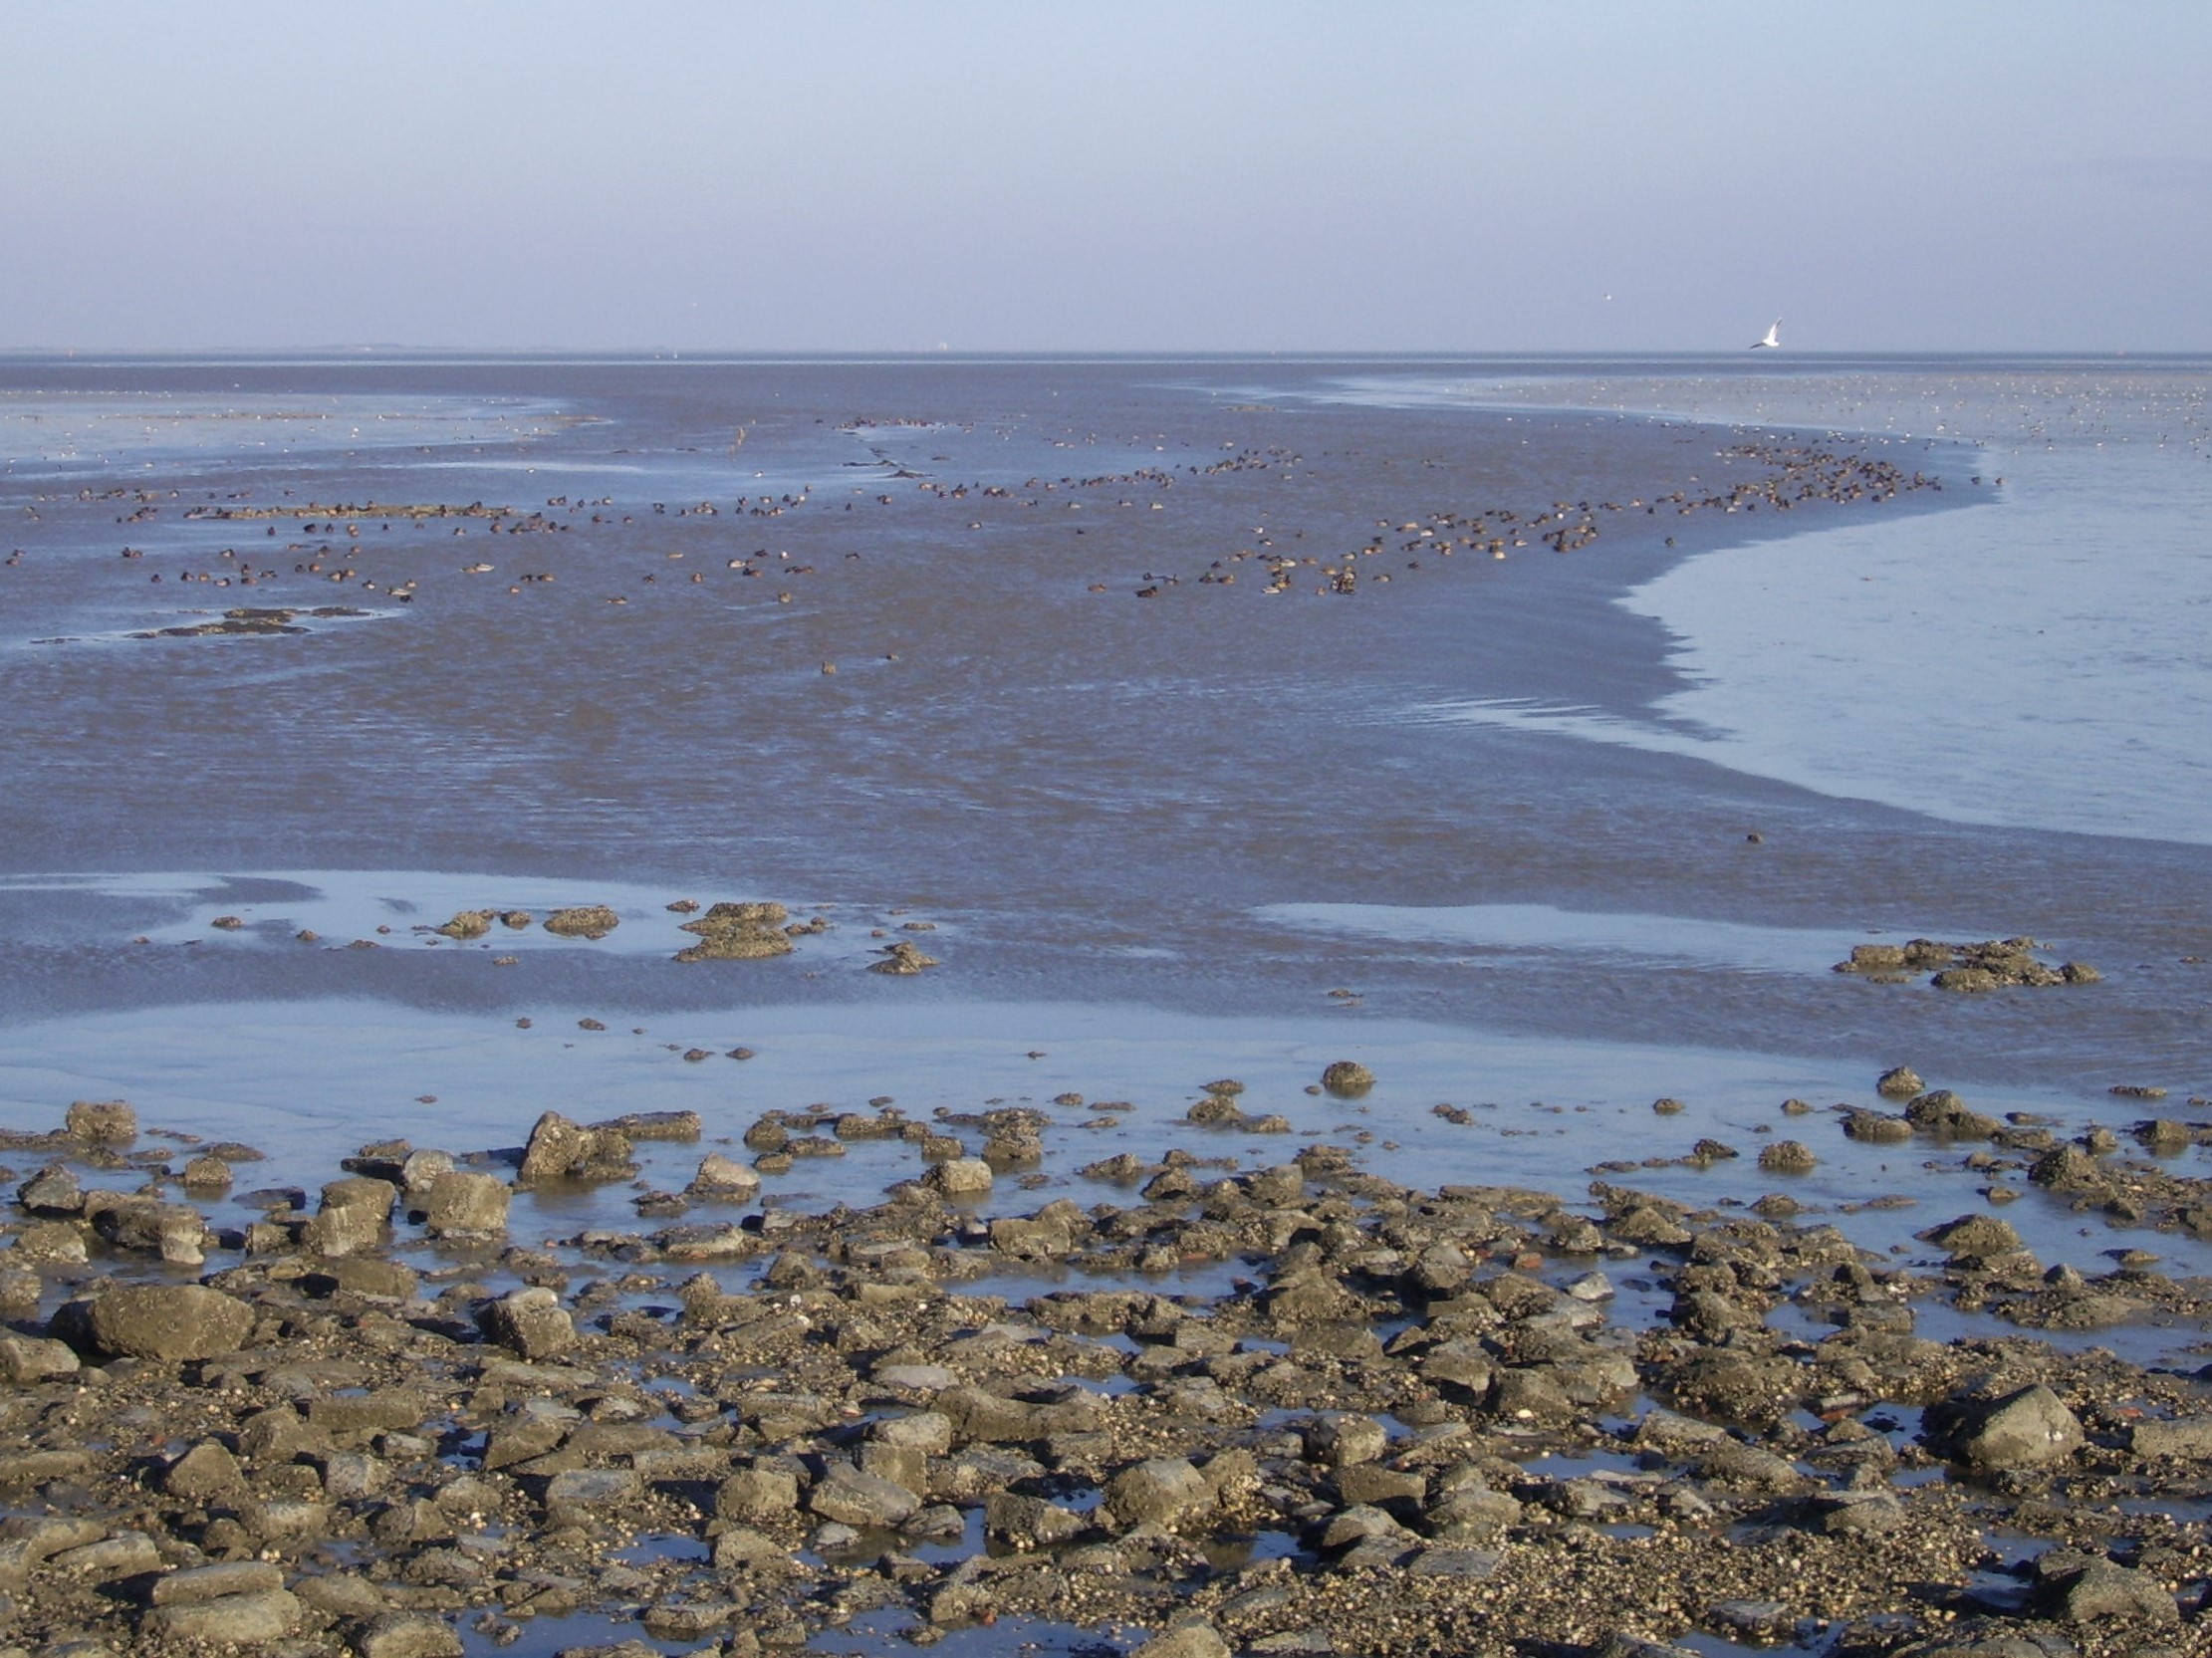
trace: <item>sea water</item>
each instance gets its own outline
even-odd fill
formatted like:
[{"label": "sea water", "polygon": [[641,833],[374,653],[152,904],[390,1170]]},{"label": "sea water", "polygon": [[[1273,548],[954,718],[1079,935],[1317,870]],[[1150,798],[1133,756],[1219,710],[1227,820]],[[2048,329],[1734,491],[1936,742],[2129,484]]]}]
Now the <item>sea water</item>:
[{"label": "sea water", "polygon": [[1490,377],[1425,374],[1348,380],[1337,394],[1367,400],[1609,407],[1784,431],[1876,433],[1901,466],[1938,444],[1974,443],[1995,496],[1958,512],[1849,523],[1697,555],[1623,596],[1622,605],[1663,625],[1676,641],[1669,660],[1687,683],[1630,718],[1570,705],[1491,699],[1430,706],[1414,711],[1680,753],[1835,796],[1875,801],[1955,822],[2204,843],[2212,838],[2212,492],[2211,363],[2194,359],[2146,363],[2103,361],[1812,364],[1786,374],[1696,362],[1669,374],[1591,375],[1583,364]]}]

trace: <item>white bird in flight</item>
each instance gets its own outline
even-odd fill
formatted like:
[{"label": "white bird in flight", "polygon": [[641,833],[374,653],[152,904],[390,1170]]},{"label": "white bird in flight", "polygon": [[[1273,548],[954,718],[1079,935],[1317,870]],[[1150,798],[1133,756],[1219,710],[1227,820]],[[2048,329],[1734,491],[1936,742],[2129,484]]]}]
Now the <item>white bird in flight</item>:
[{"label": "white bird in flight", "polygon": [[1760,349],[1765,348],[1780,349],[1779,332],[1781,319],[1778,318],[1761,340],[1754,342],[1750,349]]}]

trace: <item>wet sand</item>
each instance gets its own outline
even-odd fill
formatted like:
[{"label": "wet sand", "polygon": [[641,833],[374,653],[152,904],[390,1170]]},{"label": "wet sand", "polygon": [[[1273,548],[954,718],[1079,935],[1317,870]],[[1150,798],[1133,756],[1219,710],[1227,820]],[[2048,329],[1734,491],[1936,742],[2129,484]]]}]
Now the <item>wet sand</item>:
[{"label": "wet sand", "polygon": [[[1989,1565],[1992,1527],[2081,1542],[2076,1505],[2187,1494],[2127,1424],[2195,1409],[2201,1260],[2202,850],[1949,824],[1653,754],[1423,713],[1480,700],[1648,716],[1676,688],[1663,633],[1611,600],[1702,549],[1973,501],[1973,453],[1599,414],[1305,406],[1237,391],[1253,374],[1190,364],[92,366],[7,363],[3,383],[101,393],[110,448],[13,454],[1,671],[19,708],[0,819],[7,1024],[0,1105],[18,1185],[52,1155],[91,1188],[187,1198],[206,1233],[197,1264],[85,1207],[13,1218],[77,1236],[87,1260],[45,1264],[17,1332],[78,1342],[15,1418],[61,1446],[75,1429],[41,1412],[105,1364],[104,1424],[160,1387],[291,1389],[223,1356],[117,1362],[63,1308],[131,1279],[212,1277],[339,1366],[428,1366],[478,1414],[389,1427],[384,1489],[344,1496],[322,1451],[270,1462],[327,1509],[311,1538],[202,1500],[149,1516],[162,1568],[274,1552],[305,1651],[359,1647],[407,1594],[340,1606],[322,1580],[397,1571],[436,1618],[503,1607],[468,1643],[619,1640],[623,1605],[755,1596],[659,1651],[822,1632],[882,1604],[953,1649],[986,1611],[1050,1644],[1077,1583],[1092,1638],[1130,1648],[1187,1601],[1247,1651],[1328,1625],[1346,1651],[1487,1650],[1706,1630],[1871,1654],[1915,1639],[1905,1625],[1835,1631],[1879,1611],[2106,1636],[2059,1555],[2040,1579]],[[1101,1382],[1118,1415],[1055,1434],[1148,1434],[1211,1480],[1189,1558],[1124,1515],[1054,1539],[821,1540],[812,1493],[885,1420],[942,1390],[871,1395],[869,1365],[905,1346],[924,1364],[1035,1336],[1075,1288],[1181,1301],[1106,1348],[959,1371],[986,1392]],[[341,1158],[395,1134],[511,1181],[519,1139],[542,1108],[585,1121],[693,1110],[704,1144],[640,1141],[621,1180],[527,1185],[497,1243],[375,1232],[359,1253],[421,1275],[324,1286],[332,1238],[308,1223]],[[514,1557],[379,1519],[487,1466],[476,1433],[664,1383],[699,1403],[627,1451],[579,1443],[572,1472],[633,1475],[603,1513],[511,1476],[480,1492]],[[1123,1445],[1051,1445],[1035,1472],[994,1463],[964,1416],[943,1468],[907,1468],[916,1502],[946,1495],[968,1532],[1036,1501],[1081,1516],[1132,1459]],[[1981,1410],[1978,1374],[2051,1384],[2088,1427],[2085,1448],[1988,1498],[1958,1433],[1920,1431],[1922,1405]],[[1826,970],[1859,943],[2034,936],[2101,982],[1967,996]],[[763,1350],[763,1372],[840,1403],[826,1423],[768,1424],[701,1351],[795,1294],[825,1329],[929,1314],[876,1334]],[[1631,1367],[1536,1430],[1500,1371],[1563,1373],[1536,1333],[1594,1266],[1616,1279],[1592,1340]],[[1638,1423],[1661,1401],[1800,1468],[1753,1505],[1710,1470],[1639,1465]],[[764,1532],[789,1566],[710,1560],[734,1515],[639,1451],[790,1474],[795,1495]],[[26,1632],[153,1641],[164,1620],[39,1555],[14,1593]],[[498,1299],[539,1282],[559,1291],[582,1369],[500,1381]],[[113,1481],[192,1450],[175,1435],[24,1489],[12,1512],[122,1528]],[[801,929],[775,959],[677,962],[699,904],[775,899]],[[668,1227],[723,1221],[747,1264],[667,1339]],[[171,1175],[47,1135],[71,1099],[130,1098]],[[1841,1450],[1879,1417],[1902,1462],[1881,1527],[1848,1545],[1829,1492],[1874,1487]],[[1508,1609],[1564,1569],[1587,1613],[1663,1555],[1675,1598],[1609,1625]],[[1871,1125],[1877,1073],[1904,1061],[1994,1126]],[[985,1192],[885,1200],[885,1192],[1029,1122],[1040,1134]],[[1796,1418],[1697,1393],[1704,1349],[1787,1364]],[[2126,1526],[2099,1545],[2192,1615],[2201,1583],[2169,1533]],[[1444,1223],[1465,1278],[1422,1280],[1406,1216],[1472,1202],[1508,1231]],[[1238,1384],[1281,1346],[1297,1359],[1261,1415],[1191,1410],[1196,1378]],[[152,1129],[263,1150],[224,1193],[177,1187],[193,1147]],[[2024,1251],[1961,1255],[1921,1234],[1994,1204]],[[1427,1439],[1344,1463],[1322,1424],[1341,1408]],[[736,1207],[682,1195],[706,1149],[765,1168]],[[242,384],[287,441],[251,455],[208,436]],[[1270,1298],[1317,1264],[1344,1301],[1319,1338]],[[1476,1542],[1438,1503],[1476,1487],[1519,1506]],[[1769,1615],[1712,1608],[1772,1596],[1809,1546],[1827,1586]],[[256,608],[306,632],[140,637]],[[1462,1327],[1489,1367],[1480,1387],[1421,1369]],[[1148,1245],[1116,1236],[1113,1158],[1143,1187]],[[810,1142],[788,1166],[742,1138],[767,1111]],[[617,924],[596,939],[547,932],[554,909],[604,903]],[[1311,1185],[1258,1201],[1237,1181],[1297,1159]],[[1318,1091],[1340,1057],[1378,1078],[1355,1100]],[[125,390],[163,413],[123,443],[112,403]],[[575,1563],[643,1547],[643,1583]],[[912,976],[867,971],[902,945],[936,961]],[[1607,1231],[1654,1204],[1670,1228],[1641,1239]],[[252,1233],[251,1189],[298,1192]],[[1870,1360],[1868,1330],[1935,1335]],[[239,1452],[237,1411],[194,1428]],[[539,1604],[532,1572],[581,1583]],[[1389,1523],[1329,1538],[1354,1509]]]}]

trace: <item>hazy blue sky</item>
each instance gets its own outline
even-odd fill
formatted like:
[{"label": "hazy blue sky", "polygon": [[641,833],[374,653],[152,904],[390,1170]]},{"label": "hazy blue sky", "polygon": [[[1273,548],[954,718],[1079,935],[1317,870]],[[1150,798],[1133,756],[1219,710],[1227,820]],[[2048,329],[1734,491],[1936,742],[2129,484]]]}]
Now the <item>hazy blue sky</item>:
[{"label": "hazy blue sky", "polygon": [[835,349],[1739,349],[1781,314],[1786,344],[1809,350],[2212,349],[2212,5],[2052,0],[1868,0],[1845,6],[1597,0],[1514,4],[1244,0],[944,0],[589,4],[558,0],[0,1],[0,346],[101,348],[390,342],[430,346]]}]

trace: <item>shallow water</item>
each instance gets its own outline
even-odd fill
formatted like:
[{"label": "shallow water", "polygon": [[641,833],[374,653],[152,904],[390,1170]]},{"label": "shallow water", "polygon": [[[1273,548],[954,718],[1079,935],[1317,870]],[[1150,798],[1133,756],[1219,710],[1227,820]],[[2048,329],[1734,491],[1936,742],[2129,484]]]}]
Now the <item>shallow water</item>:
[{"label": "shallow water", "polygon": [[[703,1100],[725,1125],[762,1108],[892,1095],[920,1111],[1072,1092],[1137,1102],[1117,1129],[1069,1132],[1088,1157],[1176,1140],[1272,1160],[1291,1146],[1174,1126],[1202,1080],[1250,1070],[1251,1098],[1410,1179],[1508,1180],[1576,1193],[1616,1137],[1673,1156],[1703,1131],[1742,1145],[1741,1168],[1638,1173],[1710,1201],[1756,1197],[1753,1132],[1820,1134],[1812,1198],[1839,1205],[1870,1176],[1964,1186],[1845,1148],[1828,1123],[1769,1120],[1782,1097],[1863,1101],[1875,1072],[1902,1060],[1971,1096],[2126,1125],[2112,1082],[2212,1086],[2201,1031],[2212,886],[2199,836],[2142,837],[2212,802],[2187,746],[2188,660],[2143,594],[2197,580],[2160,529],[2198,500],[2174,471],[2196,448],[2097,450],[2081,413],[2058,446],[1975,486],[2009,379],[1965,373],[1969,420],[1920,418],[1951,365],[1825,366],[1795,381],[1709,364],[1120,363],[73,362],[0,363],[0,694],[28,714],[0,737],[0,1121],[43,1126],[74,1097],[123,1093],[171,1128],[259,1141],[317,1177],[374,1128],[465,1147],[517,1143],[540,1108],[595,1114]],[[1672,519],[1621,511],[1587,550],[1450,558],[1402,526],[1683,488],[1783,423],[1865,430],[1948,485],[1883,504]],[[2125,505],[2157,532],[2108,608],[2040,649],[2034,726],[1974,725],[2003,641],[2070,588],[2040,577],[1983,636],[1975,549],[2114,520]],[[1826,974],[1855,941],[1922,931],[1963,938],[2030,933],[2106,971],[2100,988],[1963,999]],[[1671,588],[1756,558],[1775,609],[1906,657],[1839,717],[1818,665],[1751,612],[1692,625]],[[774,898],[831,923],[780,961],[679,966],[676,899]],[[507,928],[465,945],[428,932],[457,909],[612,902],[622,925],[596,944]],[[232,604],[365,609],[270,638],[131,638]],[[2062,783],[2014,776],[2054,706],[2097,710]],[[789,1194],[874,1193],[901,1171],[860,1146],[834,1171],[804,1164]],[[1920,596],[1918,628],[1831,589],[1873,559]],[[1364,1108],[1329,1110],[1302,1091],[1329,1060],[1351,1056],[1383,1078]],[[2166,779],[2166,804],[2085,817],[2068,790],[2135,803],[2123,727]],[[332,517],[345,502],[489,504],[473,517]],[[906,936],[943,963],[913,980],[862,971]],[[2090,393],[2103,367],[2036,368],[2045,404]],[[1310,591],[1368,544],[1355,598]],[[2130,433],[2149,415],[2108,395],[2093,407]],[[1862,1219],[1874,1248],[1904,1247],[1910,1227]],[[2202,373],[2159,368],[2184,413]],[[1469,1128],[1430,1115],[1444,1101],[1481,1110]],[[2140,661],[2098,644],[2140,626]],[[241,505],[281,519],[184,517]],[[1856,778],[1877,759],[1913,787]],[[1922,660],[1930,628],[1961,656]]]},{"label": "shallow water", "polygon": [[1829,793],[1872,800],[1960,823],[2212,842],[2212,564],[2203,557],[2201,527],[2212,512],[2212,374],[2198,358],[2158,363],[1806,364],[1788,373],[1708,363],[1663,378],[1631,372],[1598,381],[1573,369],[1471,381],[1427,375],[1362,378],[1341,393],[1371,401],[1603,407],[1812,430],[1873,430],[1900,453],[1973,443],[1976,475],[2004,487],[1967,510],[1900,522],[1839,524],[1775,543],[1705,552],[1637,588],[1621,601],[1674,635],[1671,661],[1689,683],[1634,719],[1593,709],[1470,703],[1449,710],[1460,717],[1655,748]]}]

